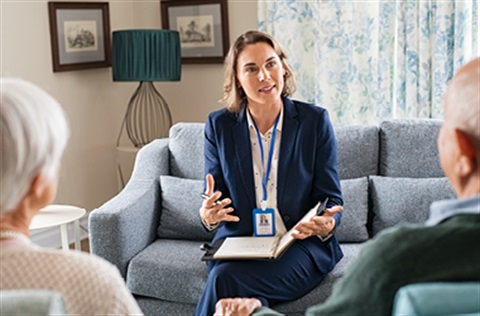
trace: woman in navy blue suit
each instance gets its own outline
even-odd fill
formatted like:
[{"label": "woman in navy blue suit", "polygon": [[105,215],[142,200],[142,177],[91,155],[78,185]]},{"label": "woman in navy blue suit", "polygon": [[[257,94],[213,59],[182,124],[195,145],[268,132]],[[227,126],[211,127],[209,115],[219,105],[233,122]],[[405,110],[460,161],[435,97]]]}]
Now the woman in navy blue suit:
[{"label": "woman in navy blue suit", "polygon": [[[295,80],[292,70],[286,62],[286,56],[280,45],[269,35],[256,31],[250,31],[239,36],[230,49],[225,62],[225,78],[224,89],[227,108],[211,113],[205,125],[205,154],[206,194],[210,197],[203,202],[200,212],[203,225],[210,230],[217,230],[213,242],[221,238],[233,236],[253,236],[256,223],[253,211],[269,211],[275,223],[272,234],[281,234],[295,226],[298,233],[293,235],[297,240],[277,261],[225,260],[208,262],[209,274],[206,287],[197,305],[196,315],[213,315],[218,300],[230,297],[248,297],[249,312],[262,305],[269,306],[301,297],[316,287],[344,256],[334,235],[335,229],[340,224],[342,199],[337,164],[335,136],[326,110],[320,107],[289,99],[295,90]],[[314,205],[328,198],[329,202],[323,215],[314,217],[308,222],[297,223]],[[227,310],[232,300],[219,301],[217,312],[221,313]]]}]

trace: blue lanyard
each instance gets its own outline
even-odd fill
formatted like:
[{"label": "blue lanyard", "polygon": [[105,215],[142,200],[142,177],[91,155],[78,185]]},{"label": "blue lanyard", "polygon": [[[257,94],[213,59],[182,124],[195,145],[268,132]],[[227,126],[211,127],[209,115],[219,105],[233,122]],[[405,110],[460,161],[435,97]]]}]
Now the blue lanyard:
[{"label": "blue lanyard", "polygon": [[[277,127],[279,121],[280,115],[278,115],[275,122],[273,129],[272,137],[270,146],[269,155],[267,163],[267,171],[263,170],[262,177],[263,198],[263,202],[267,200],[267,185],[270,172],[273,154],[276,135]],[[252,120],[257,133],[257,136],[260,149],[262,164],[262,169],[264,169],[264,154],[263,145],[261,137],[261,135],[255,122],[252,117]]]}]

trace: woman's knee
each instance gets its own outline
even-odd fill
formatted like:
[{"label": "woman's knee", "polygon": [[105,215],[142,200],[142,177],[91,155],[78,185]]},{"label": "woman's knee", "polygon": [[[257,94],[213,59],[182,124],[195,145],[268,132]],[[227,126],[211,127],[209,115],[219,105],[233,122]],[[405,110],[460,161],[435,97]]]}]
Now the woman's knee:
[{"label": "woman's knee", "polygon": [[220,264],[216,266],[210,271],[209,276],[209,281],[211,285],[215,290],[219,298],[227,297],[231,297],[233,295],[245,295],[252,286],[252,282],[249,277],[242,273],[242,269],[237,267],[233,264],[226,263],[224,264]]},{"label": "woman's knee", "polygon": [[236,278],[235,277],[235,271],[234,267],[230,264],[226,263],[220,263],[213,267],[209,273],[209,278],[216,282],[214,283],[223,282],[227,282],[231,281]]}]

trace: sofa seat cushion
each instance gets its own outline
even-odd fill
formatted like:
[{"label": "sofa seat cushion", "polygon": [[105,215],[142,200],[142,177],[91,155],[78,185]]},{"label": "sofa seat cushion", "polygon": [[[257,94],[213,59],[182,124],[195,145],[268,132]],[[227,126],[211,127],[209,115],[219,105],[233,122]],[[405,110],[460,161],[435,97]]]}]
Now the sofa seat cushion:
[{"label": "sofa seat cushion", "polygon": [[[196,304],[203,291],[208,274],[207,265],[200,260],[203,253],[198,249],[203,242],[172,240],[157,240],[131,260],[127,274],[127,286],[134,295],[155,298],[165,301],[189,304]],[[363,243],[354,243],[350,244],[341,244],[344,256],[334,269],[317,288],[305,296],[295,301],[278,305],[278,310],[284,313],[297,313],[305,311],[306,307],[323,302],[330,294],[333,285],[345,272],[348,267],[357,257]]]},{"label": "sofa seat cushion", "polygon": [[362,242],[367,240],[369,236],[367,228],[368,210],[368,179],[365,177],[362,178],[345,180],[341,180],[342,195],[344,203],[343,208],[341,223],[335,233],[336,236],[339,242]]},{"label": "sofa seat cushion", "polygon": [[343,276],[348,267],[355,261],[363,244],[364,243],[353,243],[349,244],[341,244],[341,246],[344,256],[336,266],[319,285],[319,286],[303,297],[294,301],[284,303],[274,306],[274,309],[287,315],[296,314],[304,315],[305,310],[310,306],[318,304],[326,300],[331,293],[334,283],[338,281],[339,278]]},{"label": "sofa seat cushion", "polygon": [[372,232],[374,236],[384,229],[400,224],[413,223],[424,223],[429,217],[431,203],[438,200],[455,198],[455,194],[447,178],[428,178],[422,179],[381,177],[375,176],[370,178],[370,189],[371,199],[373,206],[373,217]]},{"label": "sofa seat cushion", "polygon": [[181,239],[192,240],[211,240],[214,233],[206,231],[201,222],[199,212],[202,202],[200,195],[203,191],[203,180],[198,180],[186,179],[170,176],[160,176],[160,182],[162,202],[161,208],[160,223],[157,234],[161,238]]},{"label": "sofa seat cushion", "polygon": [[159,239],[150,245],[132,259],[128,268],[126,281],[128,287],[133,294],[143,296],[155,298],[166,301],[196,304],[204,288],[208,274],[206,264],[200,260],[203,254],[199,247],[204,242],[198,241],[190,241]]}]

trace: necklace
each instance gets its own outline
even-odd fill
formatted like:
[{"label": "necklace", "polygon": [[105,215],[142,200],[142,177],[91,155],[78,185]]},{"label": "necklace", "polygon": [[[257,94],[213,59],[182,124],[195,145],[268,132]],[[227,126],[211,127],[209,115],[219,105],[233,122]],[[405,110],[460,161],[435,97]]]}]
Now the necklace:
[{"label": "necklace", "polygon": [[15,239],[23,241],[28,243],[30,240],[28,237],[23,234],[19,232],[8,230],[0,230],[0,239]]}]

